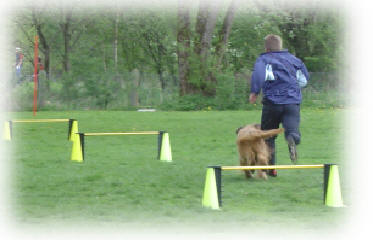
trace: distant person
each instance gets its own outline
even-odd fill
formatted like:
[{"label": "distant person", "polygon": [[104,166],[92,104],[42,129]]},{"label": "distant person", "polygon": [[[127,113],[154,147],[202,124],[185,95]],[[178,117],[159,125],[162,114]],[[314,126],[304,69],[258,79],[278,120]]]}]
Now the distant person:
[{"label": "distant person", "polygon": [[18,79],[18,81],[20,81],[22,74],[21,69],[22,71],[23,60],[24,56],[21,49],[22,48],[16,47],[16,63],[15,67],[16,71],[16,75]]},{"label": "distant person", "polygon": [[[295,165],[297,158],[296,145],[300,144],[301,136],[299,129],[300,121],[300,106],[302,99],[301,88],[306,86],[309,76],[307,69],[302,61],[291,54],[286,49],[282,50],[282,39],[276,35],[270,34],[265,37],[265,53],[263,53],[257,58],[252,76],[250,96],[249,100],[253,105],[261,91],[263,92],[262,103],[261,130],[278,129],[281,122],[285,131],[285,135],[288,145],[291,160]],[[276,136],[265,140],[271,150],[270,165],[276,165],[275,144]],[[277,171],[274,168],[267,173],[271,176],[277,176]]]}]

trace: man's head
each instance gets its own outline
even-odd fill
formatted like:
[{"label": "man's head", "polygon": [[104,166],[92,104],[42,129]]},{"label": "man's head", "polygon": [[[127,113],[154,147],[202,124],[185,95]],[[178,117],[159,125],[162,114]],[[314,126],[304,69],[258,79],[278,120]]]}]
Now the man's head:
[{"label": "man's head", "polygon": [[265,37],[265,48],[267,52],[277,51],[281,51],[282,49],[282,40],[280,36],[272,34],[270,34]]}]

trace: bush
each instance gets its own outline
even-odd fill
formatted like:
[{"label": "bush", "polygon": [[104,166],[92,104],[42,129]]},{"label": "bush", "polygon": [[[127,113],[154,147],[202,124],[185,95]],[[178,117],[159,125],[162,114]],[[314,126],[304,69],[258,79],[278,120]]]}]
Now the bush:
[{"label": "bush", "polygon": [[12,90],[12,101],[11,108],[17,111],[32,111],[33,107],[33,105],[34,83],[29,81],[23,81],[23,82],[15,86]]},{"label": "bush", "polygon": [[231,73],[226,74],[221,74],[217,75],[216,96],[211,97],[200,95],[202,94],[187,95],[179,97],[177,96],[170,100],[164,103],[159,107],[163,110],[189,111],[204,110],[231,110],[246,109],[250,108],[247,103],[247,83],[245,79],[236,77]]},{"label": "bush", "polygon": [[187,111],[207,110],[211,110],[214,106],[214,98],[210,97],[203,96],[199,94],[194,94],[196,95],[187,95],[179,97],[177,97],[174,99],[167,101],[164,103],[160,105],[160,109],[165,110]]}]

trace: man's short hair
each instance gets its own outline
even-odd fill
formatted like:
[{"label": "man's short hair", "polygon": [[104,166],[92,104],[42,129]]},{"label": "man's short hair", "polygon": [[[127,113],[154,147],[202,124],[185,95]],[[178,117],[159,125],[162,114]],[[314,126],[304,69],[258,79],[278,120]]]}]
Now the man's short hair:
[{"label": "man's short hair", "polygon": [[265,47],[267,51],[281,51],[282,49],[282,40],[280,36],[272,34],[270,34],[265,37]]}]

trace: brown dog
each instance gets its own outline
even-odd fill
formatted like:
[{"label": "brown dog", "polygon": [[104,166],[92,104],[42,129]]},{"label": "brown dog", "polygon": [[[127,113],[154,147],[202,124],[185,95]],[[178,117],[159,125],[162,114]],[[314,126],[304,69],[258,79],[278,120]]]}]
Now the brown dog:
[{"label": "brown dog", "polygon": [[[237,141],[236,141],[238,149],[240,160],[240,165],[243,166],[268,165],[269,159],[271,154],[270,150],[264,140],[279,134],[285,130],[281,128],[269,130],[261,130],[260,124],[252,124],[241,127],[236,130],[237,137]],[[258,170],[257,175],[260,178],[267,179],[266,171],[262,170]],[[251,170],[244,170],[245,174],[247,178],[252,177],[252,173]]]}]

